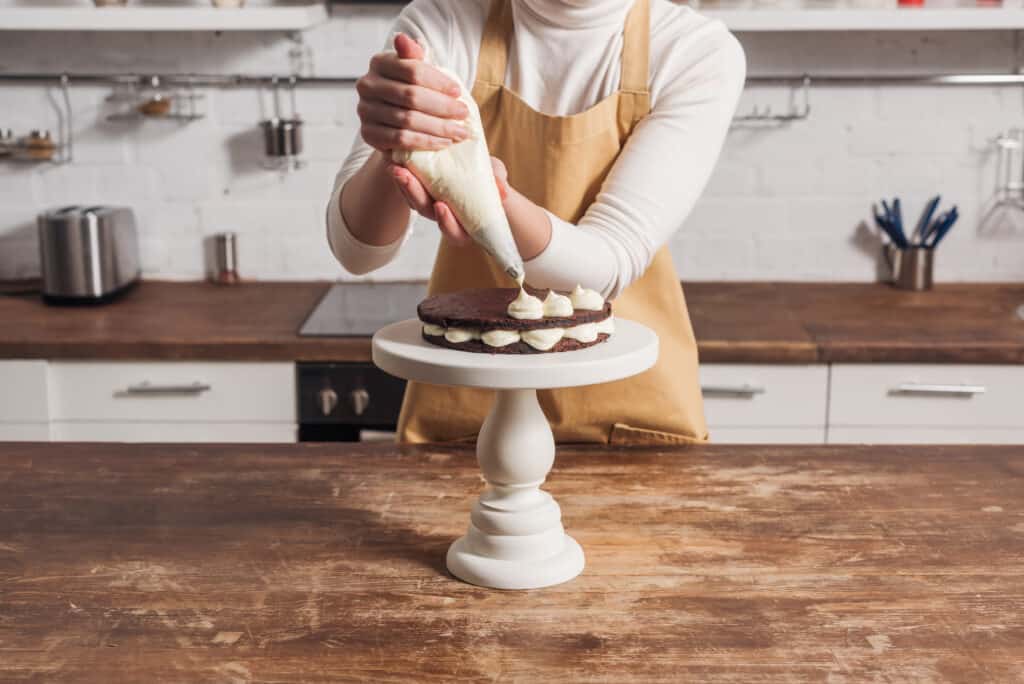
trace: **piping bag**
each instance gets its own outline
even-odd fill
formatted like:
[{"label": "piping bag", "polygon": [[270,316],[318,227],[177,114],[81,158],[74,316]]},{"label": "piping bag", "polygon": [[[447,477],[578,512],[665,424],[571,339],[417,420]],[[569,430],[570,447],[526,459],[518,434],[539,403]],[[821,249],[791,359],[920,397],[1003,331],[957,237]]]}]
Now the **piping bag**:
[{"label": "piping bag", "polygon": [[434,199],[446,203],[475,242],[496,261],[505,273],[522,285],[525,272],[523,262],[516,246],[495,179],[478,107],[469,92],[454,73],[439,66],[438,69],[460,84],[461,92],[458,98],[468,107],[469,115],[464,122],[470,134],[467,139],[440,150],[392,151],[392,161],[407,167],[414,173]]}]

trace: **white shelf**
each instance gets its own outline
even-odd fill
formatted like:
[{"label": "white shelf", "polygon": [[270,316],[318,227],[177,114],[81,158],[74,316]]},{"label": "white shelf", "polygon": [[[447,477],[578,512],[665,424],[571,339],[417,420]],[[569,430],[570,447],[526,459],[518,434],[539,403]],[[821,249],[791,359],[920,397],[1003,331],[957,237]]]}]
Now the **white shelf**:
[{"label": "white shelf", "polygon": [[257,5],[238,9],[218,8],[211,6],[138,6],[97,8],[93,6],[67,7],[44,6],[40,7],[0,7],[0,30],[44,31],[298,31],[307,29],[326,21],[328,15],[324,3],[310,4]]},{"label": "white shelf", "polygon": [[826,31],[936,31],[959,30],[1011,30],[1024,29],[1024,8],[984,8],[942,9],[904,8],[867,10],[843,9],[769,9],[701,10],[702,14],[723,20],[732,31],[743,32]]}]

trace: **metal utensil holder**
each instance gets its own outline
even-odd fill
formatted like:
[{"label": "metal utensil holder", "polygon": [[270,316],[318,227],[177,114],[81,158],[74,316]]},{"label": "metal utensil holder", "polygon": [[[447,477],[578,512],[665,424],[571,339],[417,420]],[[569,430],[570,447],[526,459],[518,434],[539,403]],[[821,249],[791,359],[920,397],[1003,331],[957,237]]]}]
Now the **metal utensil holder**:
[{"label": "metal utensil holder", "polygon": [[909,247],[905,249],[901,249],[890,243],[883,246],[883,253],[890,269],[892,276],[891,284],[898,289],[917,291],[924,291],[931,290],[933,286],[934,260],[935,251],[931,249],[922,247]]},{"label": "metal utensil holder", "polygon": [[269,168],[288,170],[300,168],[302,164],[300,157],[303,149],[302,120],[297,113],[295,87],[296,80],[293,76],[290,80],[289,93],[291,112],[290,117],[283,117],[282,112],[279,83],[276,78],[272,81],[274,117],[261,122],[264,136],[264,146]]}]

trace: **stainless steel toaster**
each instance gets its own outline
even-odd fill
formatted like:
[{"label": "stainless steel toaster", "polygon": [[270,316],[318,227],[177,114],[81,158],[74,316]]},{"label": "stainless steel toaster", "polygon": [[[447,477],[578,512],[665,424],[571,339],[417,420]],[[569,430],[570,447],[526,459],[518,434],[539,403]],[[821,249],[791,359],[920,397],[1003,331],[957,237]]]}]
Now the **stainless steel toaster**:
[{"label": "stainless steel toaster", "polygon": [[106,301],[128,288],[137,281],[140,273],[138,240],[134,213],[127,207],[73,205],[52,210],[39,215],[38,224],[43,298],[51,303],[96,303]]}]

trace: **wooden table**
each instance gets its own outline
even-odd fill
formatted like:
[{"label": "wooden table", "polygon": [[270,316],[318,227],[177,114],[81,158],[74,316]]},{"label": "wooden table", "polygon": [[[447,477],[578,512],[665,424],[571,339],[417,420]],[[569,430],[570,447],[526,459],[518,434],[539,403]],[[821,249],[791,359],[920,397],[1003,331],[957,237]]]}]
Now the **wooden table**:
[{"label": "wooden table", "polygon": [[562,449],[548,487],[563,503],[565,523],[587,552],[587,569],[575,582],[546,590],[507,593],[480,589],[452,580],[443,569],[444,551],[466,523],[468,508],[481,484],[471,450],[383,446],[204,446],[1,444],[0,449],[0,681],[352,681],[706,681],[967,682],[1024,680],[1024,450],[1007,447],[704,447],[675,450]]}]

